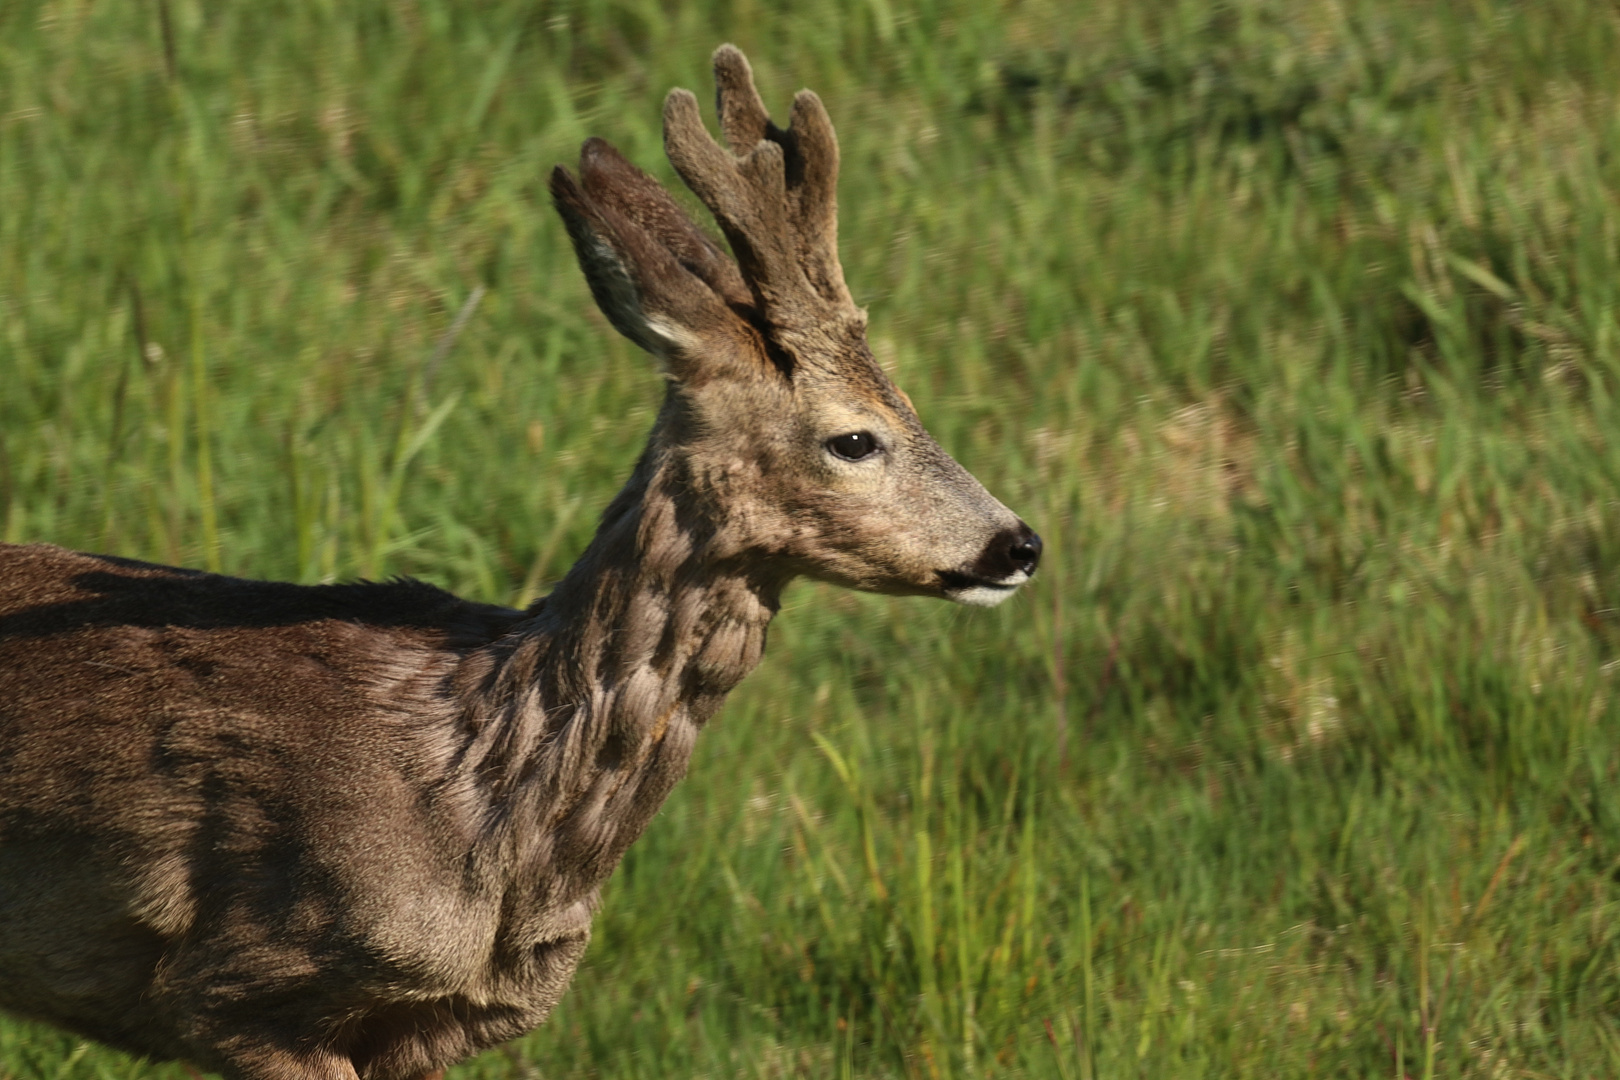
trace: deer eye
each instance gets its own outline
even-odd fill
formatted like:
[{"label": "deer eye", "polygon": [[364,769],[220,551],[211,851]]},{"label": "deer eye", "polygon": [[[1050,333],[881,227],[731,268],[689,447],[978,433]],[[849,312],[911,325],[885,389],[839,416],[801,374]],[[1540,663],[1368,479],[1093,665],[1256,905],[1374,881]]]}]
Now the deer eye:
[{"label": "deer eye", "polygon": [[824,445],[836,457],[850,461],[856,461],[869,457],[880,449],[877,439],[870,432],[862,431],[836,436],[827,440]]}]

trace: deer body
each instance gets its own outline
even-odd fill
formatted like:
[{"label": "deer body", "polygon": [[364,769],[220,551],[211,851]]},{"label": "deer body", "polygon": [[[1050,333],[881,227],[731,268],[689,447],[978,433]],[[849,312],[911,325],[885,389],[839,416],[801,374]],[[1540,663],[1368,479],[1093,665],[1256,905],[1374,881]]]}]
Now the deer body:
[{"label": "deer body", "polygon": [[0,1006],[154,1058],[178,1058],[244,1080],[412,1080],[537,1026],[561,996],[584,950],[600,886],[684,772],[698,731],[760,657],[782,587],[802,575],[871,590],[993,603],[1033,573],[1040,541],[936,445],[864,347],[864,316],[848,301],[832,240],[836,145],[818,101],[801,93],[788,132],[768,123],[740,52],[716,53],[722,123],[736,157],[706,137],[689,95],[671,94],[665,140],[677,169],[718,218],[739,258],[733,265],[654,183],[597,140],[585,145],[580,182],[559,169],[551,185],[598,303],[616,327],[663,360],[670,387],[645,453],[579,561],[551,595],[524,611],[467,602],[419,582],[310,586],[247,581],[38,546],[0,546]]},{"label": "deer body", "polygon": [[[646,519],[672,506],[633,483],[590,550],[558,591],[526,612],[469,603],[419,583],[311,587],[236,580],[35,546],[0,546],[0,642],[50,641],[50,664],[17,648],[0,649],[0,763],[0,1007],[68,1024],[113,1046],[224,1071],[251,1063],[269,1074],[324,1066],[297,1053],[307,1032],[323,1032],[361,1075],[416,1076],[536,1027],[561,995],[584,949],[599,886],[684,772],[699,727],[759,658],[774,605],[774,587],[707,570],[708,553],[659,533]],[[70,872],[42,878],[36,868],[45,860]]]}]

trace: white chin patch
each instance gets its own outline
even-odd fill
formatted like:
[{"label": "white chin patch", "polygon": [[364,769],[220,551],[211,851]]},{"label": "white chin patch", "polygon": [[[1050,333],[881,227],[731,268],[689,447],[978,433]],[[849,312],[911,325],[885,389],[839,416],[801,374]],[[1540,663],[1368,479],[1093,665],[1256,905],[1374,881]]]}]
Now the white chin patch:
[{"label": "white chin patch", "polygon": [[971,606],[991,607],[999,604],[1013,594],[1015,587],[972,586],[968,588],[948,593],[948,598],[953,601]]},{"label": "white chin patch", "polygon": [[951,590],[946,593],[947,598],[955,602],[973,606],[992,607],[1002,603],[1029,579],[1029,575],[1020,572],[1005,580],[994,584],[977,584],[958,589]]}]

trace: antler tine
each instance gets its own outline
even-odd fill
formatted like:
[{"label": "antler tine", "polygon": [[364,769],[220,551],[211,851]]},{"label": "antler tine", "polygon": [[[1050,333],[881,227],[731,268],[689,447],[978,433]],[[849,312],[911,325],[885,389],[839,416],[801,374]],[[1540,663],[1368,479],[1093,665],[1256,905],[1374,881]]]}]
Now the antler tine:
[{"label": "antler tine", "polygon": [[693,94],[673,89],[666,100],[664,120],[666,154],[683,180],[716,217],[762,312],[771,323],[783,329],[861,319],[848,294],[837,255],[835,191],[839,154],[831,122],[817,96],[805,90],[796,97],[788,130],[771,123],[755,87],[747,60],[734,46],[724,45],[714,55],[718,118],[731,151],[722,148],[705,129]]},{"label": "antler tine", "polygon": [[797,268],[797,232],[787,214],[782,146],[767,140],[757,143],[750,154],[740,160],[717,144],[702,125],[695,97],[687,91],[676,89],[667,96],[664,114],[666,154],[684,181],[712,213],[725,234],[757,304],[768,316],[791,310],[794,298],[803,294],[802,272]]},{"label": "antler tine", "polygon": [[838,254],[836,189],[840,158],[836,135],[824,105],[813,91],[801,90],[795,97],[790,117],[790,131],[795,137],[797,156],[802,163],[802,177],[798,187],[799,226],[812,283],[828,300],[853,307],[844,278]]},{"label": "antler tine", "polygon": [[770,125],[768,113],[754,83],[751,67],[743,53],[734,46],[726,44],[719,47],[713,55],[712,62],[716,83],[716,111],[724,134],[732,152],[745,157],[761,141],[767,138]]}]

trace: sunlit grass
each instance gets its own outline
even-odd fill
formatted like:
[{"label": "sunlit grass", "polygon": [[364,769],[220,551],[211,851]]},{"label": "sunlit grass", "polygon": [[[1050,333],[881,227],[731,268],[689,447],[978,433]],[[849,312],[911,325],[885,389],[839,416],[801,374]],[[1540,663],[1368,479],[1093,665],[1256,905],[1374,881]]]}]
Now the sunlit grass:
[{"label": "sunlit grass", "polygon": [[[807,84],[826,98],[843,141],[843,255],[853,290],[872,315],[872,344],[944,444],[1047,537],[1049,559],[1034,587],[991,614],[798,586],[773,631],[770,654],[701,740],[690,776],[611,882],[586,966],[549,1026],[460,1070],[475,1076],[1584,1077],[1620,1073],[1620,718],[1614,698],[1620,635],[1620,24],[1612,5],[1376,2],[990,3],[606,3],[24,3],[0,6],[0,535],[301,582],[412,573],[482,600],[525,601],[563,572],[637,453],[660,391],[654,369],[596,315],[542,190],[543,172],[599,133],[663,177],[657,120],[667,86],[708,92],[707,53],[723,39],[747,49],[773,107]],[[0,1076],[63,1078],[180,1075],[25,1025],[0,1022]]]}]

